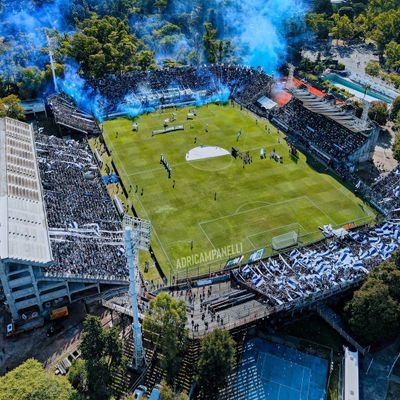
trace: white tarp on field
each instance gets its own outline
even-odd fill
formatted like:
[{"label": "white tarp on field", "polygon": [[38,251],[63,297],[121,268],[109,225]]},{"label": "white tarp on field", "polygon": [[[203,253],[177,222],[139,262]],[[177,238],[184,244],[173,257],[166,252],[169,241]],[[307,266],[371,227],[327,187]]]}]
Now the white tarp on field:
[{"label": "white tarp on field", "polygon": [[212,158],[231,154],[226,150],[220,147],[216,146],[205,146],[203,145],[192,149],[187,153],[186,154],[186,161],[190,161],[202,159]]}]

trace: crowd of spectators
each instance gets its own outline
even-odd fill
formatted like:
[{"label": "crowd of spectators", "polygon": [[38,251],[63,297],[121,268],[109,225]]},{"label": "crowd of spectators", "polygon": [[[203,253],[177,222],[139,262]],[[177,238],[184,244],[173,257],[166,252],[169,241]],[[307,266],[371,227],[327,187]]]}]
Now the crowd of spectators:
[{"label": "crowd of spectators", "polygon": [[[227,89],[231,97],[244,106],[254,103],[259,97],[270,94],[273,81],[272,77],[260,70],[248,67],[222,64],[223,65],[214,65],[188,66],[145,71],[136,71],[120,76],[108,75],[101,79],[93,80],[88,82],[102,98],[106,99],[107,108],[106,112],[110,113],[118,111],[120,105],[133,98],[140,101],[143,108],[156,105],[155,101],[159,101],[158,105],[162,105],[169,91],[173,90],[177,91],[177,96],[181,96],[183,100],[188,100],[192,95],[192,100],[197,99],[199,91],[206,97]],[[170,101],[179,102],[176,97]]]},{"label": "crowd of spectators", "polygon": [[100,129],[94,118],[90,115],[77,108],[72,99],[64,94],[56,94],[48,97],[47,101],[57,123],[76,130],[83,133],[96,135],[100,133]]},{"label": "crowd of spectators", "polygon": [[311,111],[304,107],[301,101],[294,97],[284,106],[278,109],[275,113],[274,118],[284,127],[288,134],[294,138],[303,146],[308,150],[324,157],[326,161],[339,162],[345,161],[357,150],[367,142],[368,138],[360,132],[353,131],[344,127],[343,125],[327,117]]},{"label": "crowd of spectators", "polygon": [[378,178],[376,182],[372,184],[370,189],[368,193],[368,197],[381,208],[388,213],[392,212],[396,215],[400,215],[400,166],[396,166],[389,174],[384,177]]},{"label": "crowd of spectators", "polygon": [[45,203],[46,207],[54,264],[46,268],[46,272],[50,275],[63,276],[76,275],[98,277],[102,275],[108,279],[127,278],[126,257],[122,237],[122,226],[118,215],[101,177],[92,153],[86,141],[79,142],[72,140],[66,140],[42,134],[36,134],[36,147]]},{"label": "crowd of spectators", "polygon": [[391,256],[394,251],[398,249],[400,242],[400,223],[397,219],[392,221],[386,221],[383,225],[372,228],[363,228],[356,231],[350,231],[346,236],[327,239],[315,245],[280,254],[274,257],[241,267],[236,273],[236,277],[250,288],[259,292],[267,301],[269,305],[276,306],[309,296],[320,291],[327,291],[337,286],[354,282],[363,277],[382,262]]}]

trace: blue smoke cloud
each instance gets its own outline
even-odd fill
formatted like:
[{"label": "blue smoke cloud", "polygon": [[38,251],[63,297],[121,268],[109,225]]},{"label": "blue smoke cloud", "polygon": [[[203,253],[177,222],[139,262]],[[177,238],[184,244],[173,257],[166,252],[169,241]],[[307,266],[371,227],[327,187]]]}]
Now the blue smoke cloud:
[{"label": "blue smoke cloud", "polygon": [[[286,60],[288,45],[286,31],[289,20],[302,25],[307,8],[305,0],[210,0],[206,2],[199,0],[170,0],[167,13],[161,16],[157,11],[148,17],[132,18],[131,25],[134,31],[151,44],[153,30],[162,27],[165,22],[169,21],[181,27],[181,33],[177,33],[177,42],[168,48],[157,43],[153,44],[157,59],[168,58],[178,58],[181,62],[192,49],[201,53],[201,38],[204,32],[203,23],[210,21],[217,27],[220,39],[230,39],[236,50],[235,58],[238,62],[255,67],[261,66],[267,73],[275,73]],[[71,12],[73,0],[42,0],[34,3],[30,0],[6,0],[4,9],[0,11],[0,39],[5,37],[6,51],[0,56],[0,73],[6,76],[16,76],[15,69],[19,66],[37,66],[42,69],[49,62],[47,52],[42,50],[47,47],[45,29],[55,29],[62,33],[73,33]],[[107,101],[88,85],[80,75],[78,67],[68,61],[64,78],[59,80],[59,84],[63,91],[71,96],[82,109],[93,114],[101,120],[107,107]],[[128,96],[117,110],[133,117],[147,110],[134,101],[134,96]],[[229,97],[229,91],[223,88],[209,99],[197,99],[199,104],[212,101],[223,101]],[[92,0],[90,4],[96,4],[97,0]]]},{"label": "blue smoke cloud", "polygon": [[[273,74],[286,60],[288,44],[287,39],[287,27],[289,22],[292,21],[299,25],[304,25],[303,19],[309,7],[301,0],[242,0],[238,2],[231,3],[224,8],[224,20],[226,36],[231,39],[235,46],[238,50],[238,54],[243,63],[255,67],[261,66],[268,74]],[[224,1],[219,0],[219,4],[223,7]]]},{"label": "blue smoke cloud", "polygon": [[60,90],[74,99],[77,106],[84,111],[95,116],[99,121],[103,121],[104,115],[104,109],[106,109],[108,104],[107,100],[90,87],[83,78],[79,75],[78,66],[73,63],[71,63],[65,67],[65,73],[63,79],[60,78],[56,79]]}]

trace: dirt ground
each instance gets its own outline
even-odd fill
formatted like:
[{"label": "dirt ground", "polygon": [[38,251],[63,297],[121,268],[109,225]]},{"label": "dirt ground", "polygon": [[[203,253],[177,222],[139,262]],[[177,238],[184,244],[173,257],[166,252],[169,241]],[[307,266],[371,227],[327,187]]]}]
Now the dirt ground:
[{"label": "dirt ground", "polygon": [[[34,358],[41,362],[46,369],[50,370],[54,370],[57,363],[68,354],[78,348],[83,328],[83,321],[87,313],[83,304],[79,303],[70,307],[70,315],[62,323],[64,327],[63,331],[52,337],[47,337],[46,332],[50,325],[49,322],[43,327],[30,332],[23,333],[11,338],[6,338],[6,317],[2,309],[0,312],[0,375],[4,374],[9,370],[14,368],[29,358]],[[97,306],[93,306],[87,311],[101,317],[104,325],[108,324],[111,319],[110,314],[101,307]]]}]

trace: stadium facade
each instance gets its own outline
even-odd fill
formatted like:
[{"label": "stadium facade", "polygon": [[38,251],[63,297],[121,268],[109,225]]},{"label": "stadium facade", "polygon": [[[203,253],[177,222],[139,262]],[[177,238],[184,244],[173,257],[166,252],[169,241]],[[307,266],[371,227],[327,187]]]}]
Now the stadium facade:
[{"label": "stadium facade", "polygon": [[42,314],[47,310],[60,304],[73,302],[102,291],[109,283],[113,285],[128,284],[122,279],[94,279],[89,276],[84,277],[59,274],[55,277],[50,273],[55,262],[49,231],[47,215],[36,151],[34,133],[31,125],[8,118],[2,118],[0,122],[0,280],[9,310],[14,319],[19,319],[23,313],[36,311]]}]

